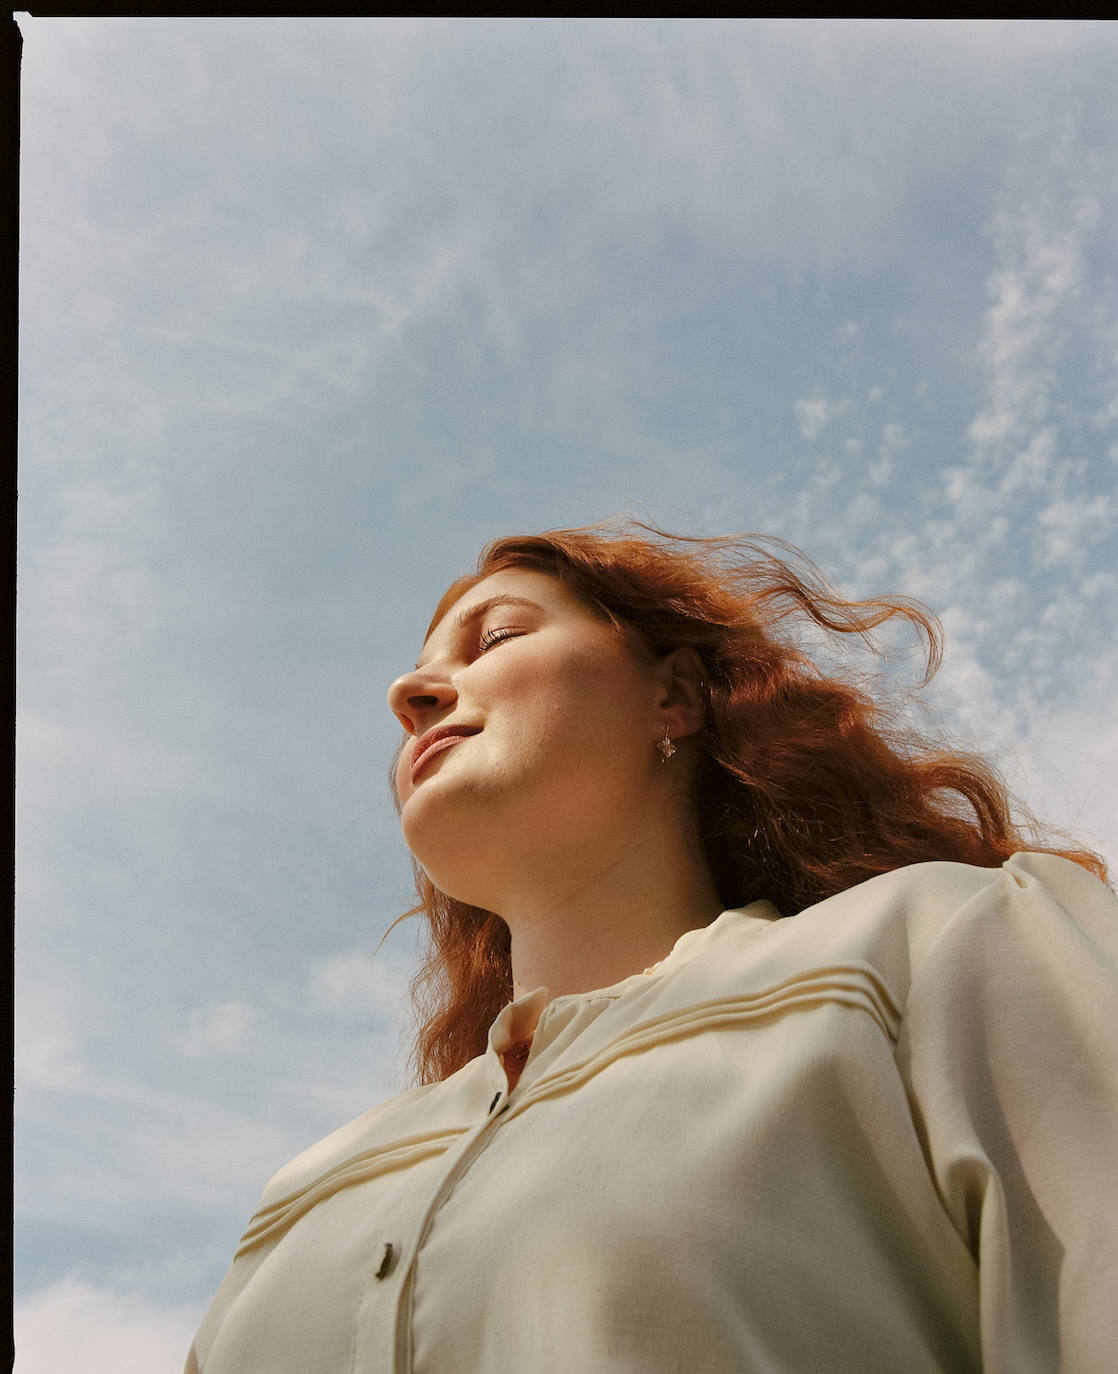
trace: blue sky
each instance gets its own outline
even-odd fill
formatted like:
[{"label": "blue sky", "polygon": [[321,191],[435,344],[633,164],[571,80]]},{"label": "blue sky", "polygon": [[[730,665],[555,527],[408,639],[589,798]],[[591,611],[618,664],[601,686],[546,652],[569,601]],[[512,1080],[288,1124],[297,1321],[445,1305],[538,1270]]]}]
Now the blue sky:
[{"label": "blue sky", "polygon": [[1095,23],[35,19],[17,16],[24,34],[18,915],[17,1368],[21,1374],[175,1370],[267,1177],[299,1149],[402,1086],[406,990],[416,935],[404,925],[373,951],[408,899],[409,871],[384,782],[396,732],[382,694],[415,657],[431,606],[488,537],[636,512],[683,533],[765,530],[800,543],[849,593],[902,592],[924,598],[945,621],[947,662],[927,697],[952,735],[991,754],[1036,812],[1118,859],[1117,637],[1118,275],[1114,25]]}]

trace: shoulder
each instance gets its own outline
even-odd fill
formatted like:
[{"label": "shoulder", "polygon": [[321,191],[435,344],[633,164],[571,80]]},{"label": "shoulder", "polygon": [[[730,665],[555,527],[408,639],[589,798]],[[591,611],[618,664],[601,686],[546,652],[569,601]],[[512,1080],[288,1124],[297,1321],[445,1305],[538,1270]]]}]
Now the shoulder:
[{"label": "shoulder", "polygon": [[1091,873],[1059,855],[1025,852],[1014,855],[931,930],[923,941],[919,971],[921,992],[926,1000],[951,989],[959,1001],[977,1007],[999,1005],[1007,1019],[1017,1020],[1031,1011],[1041,1017],[1056,1003],[1088,1000],[1113,1006],[1118,988],[1118,897]]},{"label": "shoulder", "polygon": [[977,947],[989,941],[1005,954],[1015,946],[1050,947],[1054,955],[1063,942],[1096,945],[1101,955],[1118,956],[1118,898],[1098,878],[1072,861],[1049,853],[1023,851],[1015,854],[997,868],[987,869],[955,864],[920,864],[885,877],[896,878],[915,954],[931,956],[939,947],[961,941]]},{"label": "shoulder", "polygon": [[800,913],[823,921],[860,914],[868,926],[902,921],[915,937],[926,934],[933,937],[956,912],[976,917],[983,912],[995,913],[1011,906],[1041,910],[1056,905],[1088,925],[1113,920],[1118,904],[1113,893],[1093,875],[1067,859],[1047,853],[1018,852],[998,867],[981,867],[955,862],[928,862],[910,865],[877,876]]},{"label": "shoulder", "polygon": [[1118,900],[1096,877],[1072,862],[1053,855],[1023,851],[993,869],[946,861],[913,864],[877,876],[776,922],[767,938],[773,959],[810,967],[868,965],[882,977],[899,1005],[904,1006],[911,986],[927,968],[946,960],[968,960],[977,965],[989,958],[1011,958],[1013,947],[1040,945],[1055,949],[1071,940],[1098,946],[1102,959],[1118,963]]}]

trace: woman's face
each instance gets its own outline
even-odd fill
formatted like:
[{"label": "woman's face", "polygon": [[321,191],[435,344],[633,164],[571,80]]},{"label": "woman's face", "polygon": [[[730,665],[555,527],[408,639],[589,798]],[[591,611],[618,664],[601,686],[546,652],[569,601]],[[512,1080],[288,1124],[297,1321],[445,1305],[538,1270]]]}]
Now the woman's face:
[{"label": "woman's face", "polygon": [[404,839],[437,886],[451,895],[496,910],[483,888],[494,864],[545,860],[593,842],[607,827],[625,822],[647,798],[659,762],[655,747],[666,723],[664,669],[547,573],[513,567],[488,576],[463,595],[438,623],[423,649],[419,667],[391,684],[388,702],[409,735],[398,759],[396,778]]}]

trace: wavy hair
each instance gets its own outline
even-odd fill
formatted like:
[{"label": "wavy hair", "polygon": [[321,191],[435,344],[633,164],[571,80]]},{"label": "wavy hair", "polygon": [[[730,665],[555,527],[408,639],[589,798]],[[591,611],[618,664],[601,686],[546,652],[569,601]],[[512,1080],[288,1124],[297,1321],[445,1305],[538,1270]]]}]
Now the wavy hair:
[{"label": "wavy hair", "polygon": [[[925,686],[941,662],[941,625],[927,606],[901,595],[853,601],[842,598],[809,557],[783,540],[763,535],[683,536],[635,521],[496,538],[483,548],[473,572],[451,584],[435,611],[427,636],[454,602],[482,579],[505,568],[522,567],[549,573],[621,631],[633,632],[655,656],[689,646],[703,663],[705,723],[700,733],[694,797],[705,854],[725,908],[768,898],[785,917],[883,872],[931,859],[995,867],[1022,847],[1058,854],[1107,879],[1102,859],[1083,849],[1054,847],[985,760],[931,741],[889,705],[885,691],[870,694],[864,676],[824,673],[804,646],[820,630],[833,645],[859,643],[875,655],[883,652],[870,633],[889,620],[907,621],[925,645]],[[411,988],[417,1030],[411,1064],[418,1083],[438,1082],[484,1051],[491,1022],[513,995],[509,929],[501,917],[440,892],[416,862],[417,903],[403,915],[426,915],[430,944]]]}]

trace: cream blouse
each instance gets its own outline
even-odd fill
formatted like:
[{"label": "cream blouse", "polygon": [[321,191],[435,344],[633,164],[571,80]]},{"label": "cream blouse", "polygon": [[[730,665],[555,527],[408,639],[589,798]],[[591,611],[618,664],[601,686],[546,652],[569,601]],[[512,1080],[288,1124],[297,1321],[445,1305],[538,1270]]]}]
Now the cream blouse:
[{"label": "cream blouse", "polygon": [[[1094,877],[1062,858],[1020,853],[997,870],[928,862],[879,876],[785,920],[761,901],[685,934],[660,966],[603,990],[549,1000],[543,988],[506,1007],[492,1026],[487,1051],[444,1082],[403,1093],[312,1146],[272,1178],[186,1362],[189,1374],[763,1374],[1101,1373],[1118,1367],[1118,902]],[[499,1056],[535,1025],[530,1055],[511,1094]]]}]

